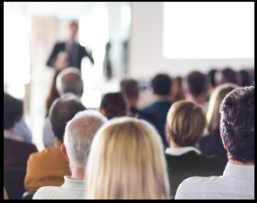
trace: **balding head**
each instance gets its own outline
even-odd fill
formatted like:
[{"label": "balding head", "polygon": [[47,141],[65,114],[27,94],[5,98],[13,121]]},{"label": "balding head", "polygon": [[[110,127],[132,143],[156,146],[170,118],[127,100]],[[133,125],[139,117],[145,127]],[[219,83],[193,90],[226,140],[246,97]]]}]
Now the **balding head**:
[{"label": "balding head", "polygon": [[90,110],[86,110],[76,114],[73,119],[68,122],[65,131],[64,140],[64,144],[66,148],[66,152],[72,167],[79,168],[85,170],[86,165],[92,141],[95,135],[98,130],[103,124],[107,122],[107,120],[102,114],[97,111]]},{"label": "balding head", "polygon": [[72,93],[79,97],[81,97],[83,93],[83,82],[81,76],[80,70],[76,69],[78,68],[69,67],[61,71],[58,75],[56,80],[56,84],[57,90],[60,95],[62,95],[66,93]]}]

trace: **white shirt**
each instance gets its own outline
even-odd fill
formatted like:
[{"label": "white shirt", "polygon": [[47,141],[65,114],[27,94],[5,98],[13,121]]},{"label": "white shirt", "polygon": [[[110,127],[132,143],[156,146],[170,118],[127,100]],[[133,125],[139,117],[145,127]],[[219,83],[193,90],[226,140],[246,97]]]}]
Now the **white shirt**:
[{"label": "white shirt", "polygon": [[35,194],[34,193],[33,199],[86,199],[86,194],[87,194],[86,190],[87,184],[86,185],[86,180],[74,180],[67,176],[64,176],[64,180],[65,180],[64,184],[60,187],[51,186],[47,186],[39,188]]},{"label": "white shirt", "polygon": [[176,193],[175,199],[254,199],[254,166],[244,165],[239,165],[228,162],[222,176],[200,177],[191,177],[186,179],[180,184]]}]

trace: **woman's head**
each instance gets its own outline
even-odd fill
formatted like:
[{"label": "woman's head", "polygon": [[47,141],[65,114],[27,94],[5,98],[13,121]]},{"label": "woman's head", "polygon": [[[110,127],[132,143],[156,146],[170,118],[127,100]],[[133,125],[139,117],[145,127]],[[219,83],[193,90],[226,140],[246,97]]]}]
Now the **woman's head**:
[{"label": "woman's head", "polygon": [[118,117],[123,116],[127,114],[127,105],[125,100],[122,94],[118,92],[116,93],[108,93],[103,96],[100,106],[100,111],[107,119],[111,119],[115,117]]},{"label": "woman's head", "polygon": [[220,116],[219,109],[222,101],[229,92],[238,87],[237,85],[230,83],[227,83],[220,85],[215,88],[211,95],[208,109],[207,114],[207,129],[209,133],[214,133],[219,132],[220,126]]},{"label": "woman's head", "polygon": [[207,121],[206,120],[206,116],[203,108],[196,104],[196,103],[184,100],[180,101],[178,101],[172,104],[172,105],[167,115],[167,140],[169,144],[172,139],[172,142],[178,146],[178,147],[193,146],[201,139],[203,132],[206,126]]},{"label": "woman's head", "polygon": [[5,130],[9,130],[10,128],[14,127],[17,122],[22,118],[23,114],[23,102],[20,100],[15,98],[8,94],[4,92],[4,128]]},{"label": "woman's head", "polygon": [[88,187],[88,198],[99,199],[163,199],[168,198],[169,190],[166,168],[166,164],[163,153],[161,141],[157,133],[151,125],[142,120],[131,118],[115,118],[100,128],[92,144],[91,150],[89,157],[87,169]]}]

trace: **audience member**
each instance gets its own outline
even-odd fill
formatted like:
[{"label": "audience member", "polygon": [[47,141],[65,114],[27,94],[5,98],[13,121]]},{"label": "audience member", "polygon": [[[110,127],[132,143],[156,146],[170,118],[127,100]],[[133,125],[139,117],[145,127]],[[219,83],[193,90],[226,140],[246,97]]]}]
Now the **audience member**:
[{"label": "audience member", "polygon": [[217,69],[215,68],[213,69],[212,69],[209,71],[208,72],[209,80],[212,87],[213,88],[217,87],[216,86],[215,75],[217,73]]},{"label": "audience member", "polygon": [[235,71],[228,67],[220,71],[219,70],[215,76],[216,85],[218,85],[226,83],[231,83],[238,84],[237,75]]},{"label": "audience member", "polygon": [[67,93],[63,95],[59,98],[55,100],[50,109],[50,113],[49,117],[54,134],[56,138],[55,146],[46,149],[40,152],[34,153],[29,157],[27,164],[27,171],[24,183],[25,189],[28,191],[37,191],[38,188],[45,186],[61,186],[64,182],[63,176],[71,174],[67,160],[64,157],[61,152],[61,146],[63,142],[63,137],[65,129],[67,122],[71,120],[75,115],[77,113],[86,109],[80,101],[75,95]]},{"label": "audience member", "polygon": [[86,176],[88,181],[87,193],[87,199],[167,199],[169,195],[169,187],[165,161],[161,140],[152,126],[145,121],[133,118],[117,118],[110,121],[100,128],[93,141],[89,157]]},{"label": "audience member", "polygon": [[64,184],[60,187],[48,186],[39,188],[33,197],[33,199],[86,199],[86,180],[84,180],[84,177],[86,170],[87,161],[92,141],[95,135],[98,130],[103,124],[107,122],[107,119],[98,112],[96,111],[86,110],[76,114],[73,119],[68,122],[65,131],[64,138],[64,142],[61,147],[61,150],[64,156],[69,162],[71,173],[71,177],[67,176],[64,176]]},{"label": "audience member", "polygon": [[205,109],[205,112],[207,112],[208,108],[208,102],[207,102],[209,93],[208,95],[209,84],[208,77],[202,73],[198,71],[193,71],[188,74],[186,78],[185,93],[186,91],[186,99],[190,101],[194,102],[201,106]]},{"label": "audience member", "polygon": [[250,199],[254,199],[255,195],[254,184],[254,151],[255,147],[254,138],[255,137],[254,130],[254,86],[249,87],[243,87],[237,88],[228,94],[226,96],[222,102],[220,109],[221,117],[220,121],[221,139],[225,149],[227,150],[229,162],[227,164],[222,176],[214,177],[192,177],[185,180],[180,184],[176,194],[176,199]]},{"label": "audience member", "polygon": [[173,79],[171,91],[171,100],[173,103],[180,100],[184,100],[185,99],[184,92],[182,84],[182,79],[179,75],[178,77],[176,77]]},{"label": "audience member", "polygon": [[148,114],[144,112],[142,112],[138,109],[137,108],[137,102],[139,98],[139,92],[140,92],[137,81],[133,79],[125,78],[124,79],[120,81],[120,90],[123,95],[124,99],[125,97],[129,108],[129,110],[133,115],[133,117],[137,117],[137,118],[145,120],[154,126],[160,134],[162,130],[157,128],[159,127],[157,118],[153,115],[152,114]]},{"label": "audience member", "polygon": [[251,84],[250,83],[250,75],[248,71],[246,70],[242,70],[240,71],[239,72],[240,76],[241,74],[241,85],[240,86],[244,87],[253,85]]},{"label": "audience member", "polygon": [[165,135],[165,126],[167,113],[169,109],[172,104],[170,96],[172,85],[172,80],[169,75],[163,74],[157,74],[151,81],[151,83],[153,91],[155,98],[155,102],[154,102],[149,106],[140,110],[144,113],[155,115],[158,121],[158,129],[162,129],[160,133],[163,143],[165,143],[165,146],[168,146],[168,143],[166,142]]},{"label": "audience member", "polygon": [[219,108],[222,101],[229,92],[238,87],[238,86],[232,83],[226,83],[216,87],[211,96],[208,110],[207,115],[207,125],[208,135],[203,137],[199,142],[199,145],[202,152],[205,156],[215,156],[219,158],[225,165],[228,161],[227,157],[227,153],[223,146],[222,142],[220,138],[220,117]]},{"label": "audience member", "polygon": [[168,171],[170,186],[171,198],[174,198],[176,193],[177,188],[182,181],[187,178],[196,175],[200,176],[221,175],[224,168],[224,166],[216,157],[212,158],[207,158],[201,154],[201,151],[194,147],[197,142],[201,139],[205,127],[207,122],[205,113],[202,107],[193,102],[183,100],[173,103],[168,113],[167,118],[167,125],[166,129],[167,133],[167,140],[170,146],[171,147],[166,149],[165,154],[168,167]]},{"label": "audience member", "polygon": [[32,135],[31,131],[27,125],[25,121],[24,115],[16,124],[14,130],[14,134],[19,137],[22,138],[23,141],[30,143],[32,142]]},{"label": "audience member", "polygon": [[[76,68],[69,67],[61,71],[56,77],[56,88],[58,95],[62,95],[66,93],[72,93],[81,98],[83,94],[83,82],[81,76],[80,70]],[[51,126],[49,118],[48,116],[45,121],[43,132],[43,139],[45,147],[53,147],[55,142],[55,137],[51,127]]]},{"label": "audience member", "polygon": [[107,118],[109,120],[115,117],[128,116],[129,114],[128,107],[126,101],[123,96],[122,93],[118,92],[116,93],[108,93],[104,95],[103,94],[102,100],[100,106],[100,110],[101,114]]}]

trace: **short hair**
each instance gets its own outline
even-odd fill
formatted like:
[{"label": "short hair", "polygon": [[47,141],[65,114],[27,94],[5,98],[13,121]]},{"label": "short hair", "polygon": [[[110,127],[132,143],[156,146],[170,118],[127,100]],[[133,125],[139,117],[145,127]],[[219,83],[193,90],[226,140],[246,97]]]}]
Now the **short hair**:
[{"label": "short hair", "polygon": [[77,113],[67,124],[65,130],[64,138],[64,142],[70,162],[70,164],[74,166],[82,169],[85,170],[90,149],[92,141],[96,133],[101,126],[108,121],[100,112],[92,110],[84,110],[84,111]]},{"label": "short hair", "polygon": [[210,83],[213,88],[217,87],[216,86],[215,75],[217,71],[217,69],[211,69],[208,73]]},{"label": "short hair", "polygon": [[222,100],[224,99],[226,95],[234,89],[238,87],[238,86],[232,83],[224,83],[226,84],[222,84],[216,87],[212,93],[210,98],[208,110],[206,115],[207,119],[207,129],[210,134],[214,133],[219,132],[220,128],[220,113],[219,111]]},{"label": "short hair", "polygon": [[228,94],[226,96],[222,102],[220,109],[221,116],[220,123],[220,130],[223,137],[225,143],[227,147],[228,157],[241,162],[245,163],[250,162],[254,163],[254,150],[255,146],[254,139],[255,135],[254,134],[254,86],[249,87],[240,87],[235,89]]},{"label": "short hair", "polygon": [[208,83],[206,75],[198,71],[193,71],[189,73],[186,78],[187,88],[190,95],[194,97],[197,97],[204,93],[206,90]]},{"label": "short hair", "polygon": [[54,135],[59,141],[63,142],[63,137],[65,130],[65,129],[67,122],[71,120],[75,115],[77,113],[80,111],[86,110],[86,108],[81,102],[78,97],[71,93],[67,93],[56,99],[51,106],[49,114],[50,121]]},{"label": "short hair", "polygon": [[134,97],[138,96],[139,93],[139,89],[137,81],[133,79],[124,78],[124,79],[120,81],[120,87],[121,93],[129,99]]},{"label": "short hair", "polygon": [[172,80],[170,76],[166,74],[160,74],[156,75],[151,81],[151,83],[153,90],[154,94],[163,96],[171,94],[170,93],[170,92],[172,84]]},{"label": "short hair", "polygon": [[220,80],[221,84],[228,83],[232,83],[237,84],[237,79],[236,72],[230,68],[228,67],[226,68],[225,68],[221,71],[221,75]]},{"label": "short hair", "polygon": [[171,106],[167,115],[167,132],[168,136],[172,139],[174,143],[181,147],[188,146],[193,146],[200,140],[202,136],[207,123],[206,119],[206,115],[204,109],[200,106],[193,102],[182,100],[183,101],[178,101],[173,103]]},{"label": "short hair", "polygon": [[23,114],[23,104],[22,100],[17,99],[7,93],[4,92],[4,129],[7,130],[14,126],[16,122],[17,122],[22,118]]},{"label": "short hair", "polygon": [[76,95],[82,95],[83,93],[83,82],[81,76],[80,70],[78,68],[70,67],[68,68],[66,68],[60,72],[57,76],[56,81],[56,87],[60,95],[67,93],[72,93]]},{"label": "short hair", "polygon": [[250,83],[250,75],[248,71],[244,70],[240,70],[239,73],[241,76],[241,86],[243,87],[247,86],[251,86]]},{"label": "short hair", "polygon": [[169,186],[165,160],[161,140],[157,133],[152,126],[145,121],[133,118],[116,118],[103,125],[97,133],[93,141],[87,167],[88,193],[87,198],[92,199],[166,199],[169,195]]},{"label": "short hair", "polygon": [[103,96],[100,106],[100,110],[104,110],[105,114],[105,116],[108,118],[106,119],[111,119],[115,117],[127,115],[127,105],[122,93],[118,92],[116,93],[108,93]]}]

